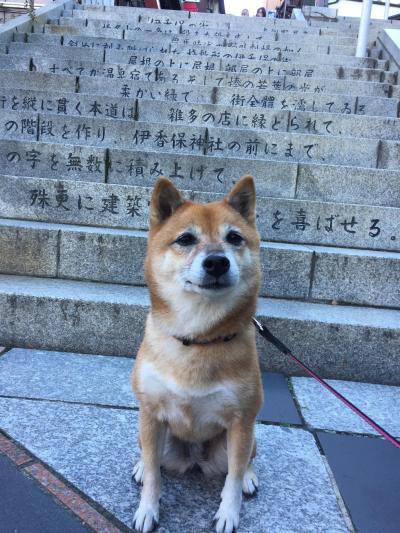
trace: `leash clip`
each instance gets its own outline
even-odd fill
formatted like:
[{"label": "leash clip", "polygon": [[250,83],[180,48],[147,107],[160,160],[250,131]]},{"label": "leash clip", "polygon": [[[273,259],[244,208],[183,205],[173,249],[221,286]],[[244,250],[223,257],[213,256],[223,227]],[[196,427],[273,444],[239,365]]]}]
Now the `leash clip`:
[{"label": "leash clip", "polygon": [[254,317],[252,317],[252,320],[253,322],[256,326],[259,331],[260,332],[264,331],[264,328],[262,324]]}]

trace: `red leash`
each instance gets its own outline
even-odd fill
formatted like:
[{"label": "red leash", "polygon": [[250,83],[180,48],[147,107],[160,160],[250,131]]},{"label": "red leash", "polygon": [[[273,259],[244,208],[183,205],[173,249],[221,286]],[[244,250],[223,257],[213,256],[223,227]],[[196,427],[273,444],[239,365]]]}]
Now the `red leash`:
[{"label": "red leash", "polygon": [[253,317],[253,321],[258,331],[265,339],[271,343],[281,352],[289,356],[302,368],[322,385],[326,388],[347,406],[351,409],[366,422],[396,447],[400,449],[400,442],[396,439],[367,415],[341,394],[324,380],[321,378],[310,369],[294,355],[290,351],[284,344],[271,333],[265,325],[260,323],[257,319]]}]

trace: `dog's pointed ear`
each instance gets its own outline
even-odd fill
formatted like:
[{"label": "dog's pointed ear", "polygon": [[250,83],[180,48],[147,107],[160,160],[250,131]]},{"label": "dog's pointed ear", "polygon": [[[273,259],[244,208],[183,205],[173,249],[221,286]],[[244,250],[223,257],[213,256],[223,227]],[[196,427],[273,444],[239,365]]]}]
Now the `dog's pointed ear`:
[{"label": "dog's pointed ear", "polygon": [[250,176],[244,176],[238,181],[228,194],[225,201],[245,218],[249,223],[254,224],[255,220],[256,194],[254,182],[253,178]]},{"label": "dog's pointed ear", "polygon": [[171,181],[163,176],[158,179],[155,185],[152,195],[150,206],[150,226],[155,226],[161,224],[175,212],[185,201]]}]

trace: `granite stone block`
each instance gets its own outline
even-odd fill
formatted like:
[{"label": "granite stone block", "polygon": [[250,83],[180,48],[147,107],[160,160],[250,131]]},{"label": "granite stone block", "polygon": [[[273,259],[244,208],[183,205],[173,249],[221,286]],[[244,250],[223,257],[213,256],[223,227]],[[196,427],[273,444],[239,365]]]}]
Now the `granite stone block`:
[{"label": "granite stone block", "polygon": [[392,141],[382,141],[380,147],[378,160],[377,167],[392,170],[398,170],[400,166],[400,142]]},{"label": "granite stone block", "polygon": [[263,242],[261,246],[262,282],[260,290],[260,295],[268,297],[289,298],[296,298],[307,299],[309,291],[311,270],[312,250],[305,247],[280,243],[267,243]]},{"label": "granite stone block", "polygon": [[[5,176],[0,182],[0,216],[8,218],[18,218],[75,224],[95,225],[133,229],[147,229],[148,205],[151,189],[142,187],[112,184],[91,183],[33,178],[14,178]],[[327,245],[365,248],[379,250],[399,250],[397,208],[328,203],[261,197],[258,200],[258,228],[262,239],[274,242]],[[193,193],[187,190],[184,195],[197,201],[208,201],[220,198],[221,194],[197,192]],[[62,192],[65,196],[62,203],[69,210],[58,207],[56,196]]]},{"label": "granite stone block", "polygon": [[27,220],[39,220],[47,222],[53,222],[110,227],[120,227],[132,229],[147,229],[148,209],[151,190],[146,188],[116,185],[111,186],[101,183],[79,182],[40,178],[15,177],[5,176],[0,181],[0,216],[7,218],[21,218]]},{"label": "granite stone block", "polygon": [[[397,208],[350,204],[289,200],[259,198],[257,220],[258,229],[263,239],[275,242],[288,242],[295,243],[342,246],[353,248],[357,247],[378,250],[398,250],[399,217]],[[198,201],[208,201],[214,199],[219,195],[210,195],[195,192],[194,198]]]},{"label": "granite stone block", "polygon": [[8,352],[0,360],[0,395],[15,397],[101,405],[106,406],[132,407],[137,406],[131,387],[130,376],[133,365],[133,360],[128,358],[59,352],[33,350],[14,348]]},{"label": "granite stone block", "polygon": [[314,165],[302,163],[299,167],[296,191],[296,198],[304,200],[316,200],[324,202],[330,202],[373,205],[380,205],[390,207],[400,207],[400,174],[398,170],[368,169],[364,167],[356,167],[325,165]]},{"label": "granite stone block", "polygon": [[148,308],[148,297],[145,289],[124,285],[109,284],[0,275],[0,302],[1,312],[0,339],[4,344],[12,346],[45,348],[49,350],[66,351],[81,353],[103,353],[109,355],[134,355],[139,348],[144,328],[144,323]]},{"label": "granite stone block", "polygon": [[[0,96],[2,104],[2,110],[9,111],[17,111],[21,113],[28,111],[42,112],[43,115],[55,115],[60,122],[64,117],[82,117],[106,119],[134,121],[136,105],[135,101],[116,97],[105,97],[97,95],[85,95],[77,93],[61,92],[53,92],[25,89],[13,89],[12,94],[6,89],[0,88]],[[64,136],[63,141],[69,136],[68,129],[61,132]],[[50,143],[52,135],[47,131],[49,139]],[[46,135],[46,129],[44,129],[43,134]]]},{"label": "granite stone block", "polygon": [[63,59],[86,60],[97,61],[101,62],[103,59],[104,51],[99,49],[90,49],[88,50],[80,48],[72,48],[61,46],[24,43],[18,43],[14,42],[9,44],[9,53],[15,55],[19,55],[31,57],[40,57],[44,55]]},{"label": "granite stone block", "polygon": [[[37,45],[52,46],[61,45],[61,35],[51,35],[44,33],[26,33],[26,41],[20,40],[20,42],[25,42]],[[14,42],[18,42],[16,38]],[[20,36],[24,38],[24,35]]]},{"label": "granite stone block", "polygon": [[178,86],[171,84],[158,83],[142,81],[138,82],[134,82],[125,80],[108,79],[83,76],[79,79],[80,94],[93,94],[107,96],[121,97],[126,99],[131,103],[133,99],[137,99],[164,100],[174,102],[187,102],[212,103],[215,99],[216,90],[213,87],[207,88],[200,86]]},{"label": "granite stone block", "polygon": [[52,277],[56,277],[57,265],[58,229],[53,226],[39,223],[0,219],[0,272],[13,274]]},{"label": "granite stone block", "polygon": [[24,57],[12,56],[4,54],[0,54],[0,70],[8,72],[2,73],[2,77],[9,76],[8,71],[11,71],[17,70],[28,71],[29,69],[29,59]]},{"label": "granite stone block", "polygon": [[[294,388],[294,392],[305,420],[313,428],[346,432],[379,435],[374,429],[317,382],[311,378],[304,378],[296,377],[291,379]],[[394,386],[334,380],[329,380],[328,383],[395,437],[400,437],[400,388]]]},{"label": "granite stone block", "polygon": [[11,95],[14,89],[30,89],[50,91],[58,91],[75,92],[75,80],[71,77],[46,73],[34,72],[26,72],[10,71],[7,76],[0,76],[0,87],[8,90]]},{"label": "granite stone block", "polygon": [[11,140],[30,141],[34,142],[38,136],[39,119],[37,113],[27,112],[23,113],[15,112],[7,112],[0,110],[0,139],[11,141]]},{"label": "granite stone block", "polygon": [[46,143],[41,143],[16,140],[12,141],[0,140],[0,164],[2,173],[17,176],[26,176],[53,179],[59,179],[90,182],[103,182],[105,177],[105,151],[94,147],[88,148],[77,146]]},{"label": "granite stone block", "polygon": [[265,110],[261,116],[258,111],[251,111],[249,108],[244,111],[239,108],[223,106],[197,104],[173,103],[167,102],[143,100],[138,102],[137,110],[138,116],[138,120],[142,122],[157,122],[175,125],[185,124],[189,126],[208,127],[210,128],[217,127],[244,129],[260,129],[264,131],[271,131],[283,132],[287,131],[289,120],[289,113],[286,111],[279,111]]},{"label": "granite stone block", "polygon": [[341,303],[352,303],[356,304],[400,308],[400,254],[391,252],[376,252],[336,248],[334,249],[324,249],[316,251],[315,256],[314,272],[310,296],[315,299],[332,300]]},{"label": "granite stone block", "polygon": [[76,35],[80,35],[84,34],[86,36],[110,38],[123,38],[123,29],[105,28],[103,23],[93,24],[97,21],[88,21],[88,23],[85,27],[85,21],[78,19],[60,17],[60,24],[49,23],[44,25],[44,32],[49,35],[54,34],[64,35],[67,38],[69,34]]},{"label": "granite stone block", "polygon": [[87,280],[135,285],[144,285],[144,258],[146,253],[147,235],[142,232],[131,230],[117,230],[102,228],[86,228],[69,226],[61,230],[60,239],[59,277],[71,279]]},{"label": "granite stone block", "polygon": [[[266,300],[260,299],[258,309],[258,315],[263,321],[263,316],[267,317],[265,322],[272,333],[276,336],[298,357],[309,367],[324,378],[344,379],[398,385],[400,384],[400,366],[397,354],[397,346],[400,338],[399,321],[400,316],[399,311],[364,307],[338,306],[283,300]],[[290,358],[283,355],[259,336],[256,341],[266,369],[290,375],[304,375],[304,373]]]},{"label": "granite stone block", "polygon": [[258,196],[272,196],[291,199],[294,195],[297,169],[296,163],[254,160],[254,161],[232,158],[221,159],[213,156],[204,156],[184,155],[165,153],[115,150],[111,149],[109,155],[108,183],[116,183],[128,185],[140,185],[148,187],[153,187],[159,175],[165,175],[174,181],[179,188],[188,190],[193,189],[199,191],[212,191],[226,194],[238,178],[247,174],[251,174],[255,181]]},{"label": "granite stone block", "polygon": [[[133,463],[139,456],[137,442],[137,414],[131,411],[99,408],[91,406],[66,405],[47,402],[32,402],[28,400],[0,399],[1,427],[74,485],[105,508],[125,524],[130,525],[134,510],[138,504],[140,489],[129,480]],[[300,429],[256,425],[256,436],[259,445],[255,466],[261,484],[257,499],[243,501],[239,531],[279,532],[296,530],[300,533],[331,530],[339,533],[347,531],[326,469],[312,435]],[[223,482],[223,478],[205,479],[200,473],[188,473],[182,476],[163,475],[163,487],[160,520],[163,531],[172,533],[183,530],[205,532],[210,530],[212,518],[219,505],[219,495]]]}]

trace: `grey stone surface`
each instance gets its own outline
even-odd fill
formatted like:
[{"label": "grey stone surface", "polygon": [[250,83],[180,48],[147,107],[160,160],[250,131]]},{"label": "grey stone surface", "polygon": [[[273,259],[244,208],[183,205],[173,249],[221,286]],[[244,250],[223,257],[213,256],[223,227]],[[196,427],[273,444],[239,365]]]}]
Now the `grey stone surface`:
[{"label": "grey stone surface", "polygon": [[8,89],[0,88],[1,110],[24,112],[41,112],[44,114],[50,114],[57,115],[60,120],[64,117],[72,116],[77,117],[87,117],[92,118],[97,117],[103,119],[114,119],[133,121],[135,117],[135,112],[136,104],[134,100],[125,98],[113,97],[105,97],[97,95],[85,95],[77,93],[64,92],[48,92],[44,90],[26,89],[14,89],[11,95]]},{"label": "grey stone surface", "polygon": [[5,70],[6,72],[2,73],[2,77],[8,76],[8,72],[8,71],[19,70],[29,70],[29,59],[22,57],[13,57],[9,55],[4,54],[0,54],[0,70]]},{"label": "grey stone surface", "polygon": [[[111,227],[120,227],[142,229],[147,229],[148,209],[148,203],[150,199],[150,189],[117,185],[111,187],[107,184],[69,181],[39,178],[23,178],[4,176],[0,181],[0,216],[7,218],[20,218],[20,219]],[[56,197],[59,193],[62,197],[61,205],[57,207],[58,203]]]},{"label": "grey stone surface", "polygon": [[400,207],[400,170],[374,169],[326,165],[312,165],[303,163],[299,165],[296,193],[297,199],[309,200],[330,201],[344,203],[375,205],[382,205],[394,207]]},{"label": "grey stone surface", "polygon": [[91,228],[86,228],[69,226],[60,233],[60,254],[58,275],[62,278],[90,280],[96,281],[137,285],[144,285],[144,260],[147,242],[147,235],[142,232],[130,230],[118,230]]},{"label": "grey stone surface", "polygon": [[267,297],[296,298],[307,299],[309,291],[311,272],[312,250],[305,247],[280,243],[261,243],[261,250],[262,272],[262,284],[260,290],[260,294]]},{"label": "grey stone surface", "polygon": [[43,89],[47,91],[58,91],[75,92],[75,81],[72,77],[36,72],[30,72],[8,71],[7,76],[0,76],[0,87],[11,92],[15,89],[33,88],[38,89]]},{"label": "grey stone surface", "polygon": [[[148,206],[151,190],[143,187],[79,182],[33,178],[4,177],[0,183],[0,216],[8,218],[20,218],[32,220],[136,229],[147,229]],[[385,207],[327,203],[260,197],[258,201],[258,228],[262,239],[274,242],[284,242],[342,246],[394,251],[399,249],[398,226],[398,209]],[[222,197],[220,195],[186,191],[185,195],[198,201],[205,201]],[[58,206],[56,197],[59,193],[66,195],[62,203],[68,210]]]},{"label": "grey stone surface", "polygon": [[0,219],[0,272],[5,273],[25,275],[55,277],[57,270],[57,262],[58,230],[49,225],[39,223],[15,221],[9,221],[4,219]]},{"label": "grey stone surface", "polygon": [[135,355],[140,345],[148,303],[148,297],[145,289],[132,286],[109,284],[0,275],[0,299],[1,315],[0,338],[7,346],[33,347],[84,353],[103,353],[109,355]]},{"label": "grey stone surface", "polygon": [[33,350],[14,348],[0,358],[0,396],[10,396],[15,397],[102,405],[107,406],[132,407],[137,406],[131,387],[130,376],[134,363],[132,359],[118,357]]},{"label": "grey stone surface", "polygon": [[[45,349],[116,355],[134,355],[141,340],[145,315],[148,308],[148,297],[145,289],[120,285],[61,280],[46,280],[16,276],[0,275],[0,344],[15,346],[29,346]],[[400,336],[398,311],[367,308],[333,306],[275,299],[267,300],[260,299],[257,315],[271,327],[273,333],[280,338],[311,367],[325,377],[331,378],[364,380],[384,383],[399,384],[399,364],[396,352]],[[293,375],[299,375],[299,369],[259,338],[258,342],[262,359],[266,369]]]},{"label": "grey stone surface", "polygon": [[130,185],[138,184],[148,187],[153,187],[159,175],[165,175],[173,180],[179,188],[188,190],[192,189],[206,191],[212,191],[226,193],[239,177],[250,174],[254,177],[258,196],[274,196],[284,198],[290,198],[294,196],[297,171],[296,163],[269,161],[265,162],[259,160],[251,161],[243,159],[230,158],[223,159],[211,156],[200,156],[138,151],[110,150],[109,156],[110,164],[108,175],[108,183],[116,183]]},{"label": "grey stone surface", "polygon": [[14,42],[9,44],[9,53],[15,55],[19,55],[31,57],[39,57],[46,55],[49,57],[55,57],[64,59],[85,60],[97,61],[101,62],[103,59],[104,51],[99,49],[90,49],[62,47],[61,46],[24,43]]},{"label": "grey stone surface", "polygon": [[[296,377],[291,379],[294,388],[294,392],[305,420],[313,428],[350,432],[353,433],[378,434],[374,429],[317,382],[311,378]],[[371,418],[395,437],[400,437],[400,388],[386,385],[329,380],[328,383]]]},{"label": "grey stone surface", "polygon": [[0,139],[4,139],[9,141],[14,140],[29,141],[33,142],[37,140],[38,134],[39,117],[36,113],[28,112],[23,113],[15,112],[8,112],[0,111]]},{"label": "grey stone surface", "polygon": [[393,141],[382,141],[379,156],[377,168],[381,168],[393,170],[398,170],[400,166],[400,143]]},{"label": "grey stone surface", "polygon": [[256,130],[311,134],[370,138],[396,140],[400,140],[400,119],[342,114],[322,113],[298,111],[276,111],[265,109],[261,114],[258,109],[243,109],[239,107],[235,107],[195,104],[172,104],[168,102],[143,100],[137,103],[137,120],[144,122],[158,122],[174,124],[185,124],[193,126],[224,127]]},{"label": "grey stone surface", "polygon": [[90,182],[103,182],[105,178],[105,151],[94,147],[87,148],[78,146],[21,141],[17,140],[12,141],[0,140],[0,164],[2,173],[17,176],[27,176],[54,179],[59,179]]},{"label": "grey stone surface", "polygon": [[154,101],[161,100],[172,102],[186,102],[228,105],[247,108],[249,107],[280,110],[311,111],[338,113],[352,113],[372,115],[384,115],[397,116],[397,100],[386,98],[361,97],[362,101],[357,108],[357,98],[353,95],[333,94],[328,90],[324,93],[315,94],[304,92],[289,91],[282,85],[273,90],[256,91],[248,89],[229,87],[200,87],[196,85],[180,85],[155,82],[137,82],[99,79],[82,76],[79,81],[81,93],[87,93],[119,96],[124,95],[129,98],[145,99]]},{"label": "grey stone surface", "polygon": [[[41,142],[65,142],[86,146],[135,148],[159,152],[171,151],[183,154],[206,155],[252,159],[275,160],[288,160],[292,162],[334,163],[347,165],[376,167],[379,141],[375,139],[364,139],[358,143],[358,150],[354,151],[351,144],[336,136],[325,136],[279,132],[249,131],[240,129],[214,128],[206,135],[206,128],[178,124],[168,125],[136,121],[134,129],[127,121],[97,119],[82,117],[62,117],[45,113],[39,115],[39,121],[32,115],[28,118],[35,121],[37,133],[33,127],[28,130],[25,126],[28,116],[19,112],[2,112],[0,116],[0,137],[7,139],[17,139],[21,137],[33,141],[36,135]],[[392,168],[396,166],[400,157],[395,150],[397,143],[384,141],[389,148],[387,156],[380,158],[380,164]]]},{"label": "grey stone surface", "polygon": [[50,72],[73,76],[84,76],[105,78],[121,80],[138,81],[156,81],[161,78],[158,76],[156,70],[151,68],[150,69],[142,66],[131,66],[127,64],[116,64],[85,61],[79,61],[71,59],[63,59],[47,57],[37,57],[32,60],[34,69],[39,72]]},{"label": "grey stone surface", "polygon": [[339,249],[319,249],[315,255],[314,274],[310,294],[312,298],[328,300],[333,300],[337,302],[349,302],[358,304],[400,308],[400,254],[387,252],[376,252]]},{"label": "grey stone surface", "polygon": [[[259,198],[257,205],[257,223],[260,234],[264,240],[276,242],[284,242],[338,246],[365,248],[379,250],[399,250],[399,217],[397,208],[361,205],[291,200],[275,198]],[[194,193],[194,199],[198,201],[208,201],[221,195],[199,193]]]},{"label": "grey stone surface", "polygon": [[[337,306],[282,300],[259,300],[258,317],[267,317],[266,322],[272,333],[284,342],[286,346],[308,366],[323,377],[400,385],[400,365],[397,346],[400,338],[399,323],[400,316],[399,311],[347,306]],[[305,375],[290,358],[279,352],[259,336],[257,342],[266,369],[290,375]]]},{"label": "grey stone surface", "polygon": [[[57,404],[46,402],[31,402],[26,400],[0,399],[1,427],[72,483],[129,526],[141,490],[130,482],[130,474],[134,461],[138,459],[137,434],[137,416],[134,412],[83,406]],[[259,445],[255,465],[260,481],[259,497],[243,502],[239,531],[247,532],[256,531],[287,533],[295,529],[299,532],[324,531],[346,532],[347,528],[340,512],[328,474],[312,435],[302,430],[256,425],[256,435]],[[197,473],[176,477],[165,474],[160,517],[161,527],[165,533],[184,530],[209,531],[212,517],[218,506],[223,479],[207,480]]]},{"label": "grey stone surface", "polygon": [[37,45],[42,44],[46,46],[48,45],[50,46],[61,45],[61,35],[50,35],[43,33],[28,33],[26,34],[15,34],[14,42],[25,42]]}]

